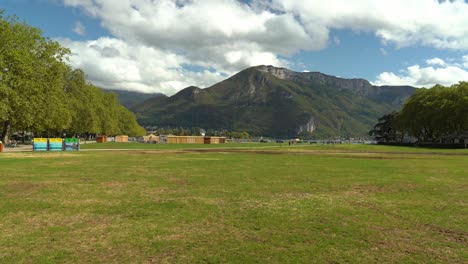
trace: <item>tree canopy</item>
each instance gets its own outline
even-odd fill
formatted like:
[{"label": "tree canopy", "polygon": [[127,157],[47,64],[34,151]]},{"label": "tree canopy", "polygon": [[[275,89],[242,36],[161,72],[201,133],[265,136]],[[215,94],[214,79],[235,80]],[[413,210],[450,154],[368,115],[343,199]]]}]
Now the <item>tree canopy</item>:
[{"label": "tree canopy", "polygon": [[412,96],[408,98],[400,112],[386,115],[382,117],[371,132],[371,135],[374,135],[378,141],[385,142],[402,142],[405,136],[414,138],[419,142],[437,142],[441,137],[453,134],[460,134],[468,131],[468,82],[462,82],[448,87],[437,85],[429,89],[418,89]]},{"label": "tree canopy", "polygon": [[16,17],[5,17],[0,9],[0,123],[2,139],[5,140],[10,130],[33,131],[40,134],[60,135],[65,131],[69,134],[85,133],[106,134],[126,134],[134,136],[146,134],[144,129],[137,124],[135,117],[131,112],[119,104],[115,94],[105,92],[91,84],[86,82],[84,71],[77,69],[73,69],[66,63],[70,52],[67,48],[62,47],[58,42],[42,36],[42,31],[23,22],[19,22]]}]

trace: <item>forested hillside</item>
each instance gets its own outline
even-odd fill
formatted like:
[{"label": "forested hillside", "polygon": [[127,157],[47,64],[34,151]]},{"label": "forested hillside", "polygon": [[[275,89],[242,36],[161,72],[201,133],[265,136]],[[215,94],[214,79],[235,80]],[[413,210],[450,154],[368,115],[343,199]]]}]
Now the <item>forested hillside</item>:
[{"label": "forested hillside", "polygon": [[108,92],[115,93],[117,96],[120,104],[129,109],[130,109],[135,106],[144,102],[145,101],[154,97],[164,96],[164,94],[158,93],[142,93],[133,91],[113,90],[105,90],[103,91]]}]

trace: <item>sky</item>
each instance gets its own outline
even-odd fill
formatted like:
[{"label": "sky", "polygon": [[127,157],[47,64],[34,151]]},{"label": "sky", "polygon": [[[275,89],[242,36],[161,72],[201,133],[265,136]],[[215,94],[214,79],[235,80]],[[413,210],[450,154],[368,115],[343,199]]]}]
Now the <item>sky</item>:
[{"label": "sky", "polygon": [[468,0],[391,0],[178,0],[0,0],[0,9],[4,9],[4,15],[17,15],[20,20],[43,30],[43,35],[59,42],[71,50],[69,63],[74,67],[85,70],[87,80],[102,88],[150,93],[163,93],[171,95],[188,86],[208,87],[248,67],[260,65],[270,65],[287,68],[298,72],[315,71],[344,78],[363,78],[376,85],[410,85],[418,87],[431,87],[436,84],[449,85],[468,80]]}]

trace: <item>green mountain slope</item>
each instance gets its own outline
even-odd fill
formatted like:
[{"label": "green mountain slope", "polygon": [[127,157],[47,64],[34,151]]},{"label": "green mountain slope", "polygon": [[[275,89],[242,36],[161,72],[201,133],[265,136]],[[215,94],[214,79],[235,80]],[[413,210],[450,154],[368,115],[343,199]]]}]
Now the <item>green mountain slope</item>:
[{"label": "green mountain slope", "polygon": [[152,98],[132,108],[142,125],[196,127],[244,131],[257,135],[276,137],[289,137],[296,136],[300,133],[311,133],[317,137],[344,136],[365,136],[377,119],[384,114],[400,108],[405,98],[412,94],[415,88],[406,86],[396,87],[387,86],[383,87],[372,86],[368,81],[361,79],[343,79],[318,73],[300,73],[270,66],[258,66],[244,70],[228,79],[205,89],[189,87],[170,97],[162,97]]},{"label": "green mountain slope", "polygon": [[163,94],[155,93],[151,93],[153,94],[134,92],[129,91],[113,90],[103,90],[106,92],[111,92],[117,94],[120,104],[121,104],[127,108],[131,108],[137,105],[142,103],[147,100],[154,97],[160,96]]}]

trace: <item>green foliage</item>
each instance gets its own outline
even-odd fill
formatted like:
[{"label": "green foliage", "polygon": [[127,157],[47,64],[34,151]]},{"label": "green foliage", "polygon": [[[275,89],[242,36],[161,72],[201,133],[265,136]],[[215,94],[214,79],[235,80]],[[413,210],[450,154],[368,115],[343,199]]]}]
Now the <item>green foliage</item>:
[{"label": "green foliage", "polygon": [[[11,126],[19,129],[32,128],[43,130],[60,129],[67,126],[70,120],[63,96],[63,74],[65,70],[64,58],[69,54],[68,50],[62,47],[55,41],[42,37],[41,31],[24,23],[18,22],[16,17],[5,17],[0,13],[0,90],[1,104],[0,108],[1,114],[0,120],[3,124],[3,137]],[[37,120],[43,120],[38,124]],[[40,124],[41,127],[34,127]],[[43,119],[48,116],[47,120]]]},{"label": "green foliage", "polygon": [[387,143],[402,142],[403,138],[404,138],[404,134],[400,128],[398,121],[399,113],[394,112],[385,115],[378,119],[378,123],[374,127],[369,133],[370,136],[372,136],[379,142]]},{"label": "green foliage", "polygon": [[238,132],[232,131],[234,132],[230,132],[227,136],[232,138],[239,139],[249,139],[250,137],[249,133],[245,132]]},{"label": "green foliage", "polygon": [[71,125],[68,130],[73,133],[89,133],[113,135],[122,134],[126,134],[132,136],[144,136],[146,132],[136,121],[134,114],[120,104],[116,94],[112,93],[107,93],[85,81],[83,71],[79,70],[69,70],[66,79],[65,93],[70,100],[70,105],[73,115]]},{"label": "green foliage", "polygon": [[421,142],[431,142],[435,141],[444,135],[455,133],[461,133],[468,130],[468,94],[468,82],[461,82],[450,87],[445,87],[438,85],[430,89],[419,89],[413,96],[408,99],[403,108],[400,115],[400,124],[409,134],[415,137]]},{"label": "green foliage", "polygon": [[104,92],[91,84],[86,83],[83,71],[70,69],[66,62],[67,56],[71,53],[57,42],[43,37],[40,30],[18,21],[16,17],[4,17],[0,10],[0,124],[3,128],[1,132],[3,141],[10,129],[35,131],[41,134],[56,135],[61,135],[64,130],[69,133],[85,133],[126,134],[133,136],[144,135],[144,130],[137,123],[134,115],[118,103],[116,95]]},{"label": "green foliage", "polygon": [[[392,133],[407,134],[415,138],[420,142],[436,142],[442,137],[447,135],[468,132],[468,82],[461,82],[450,87],[446,87],[437,85],[429,89],[418,89],[405,103],[400,113],[394,113],[383,116],[375,127],[374,131],[374,135],[382,137],[387,133],[392,139]],[[377,133],[380,129],[383,133]]]}]

